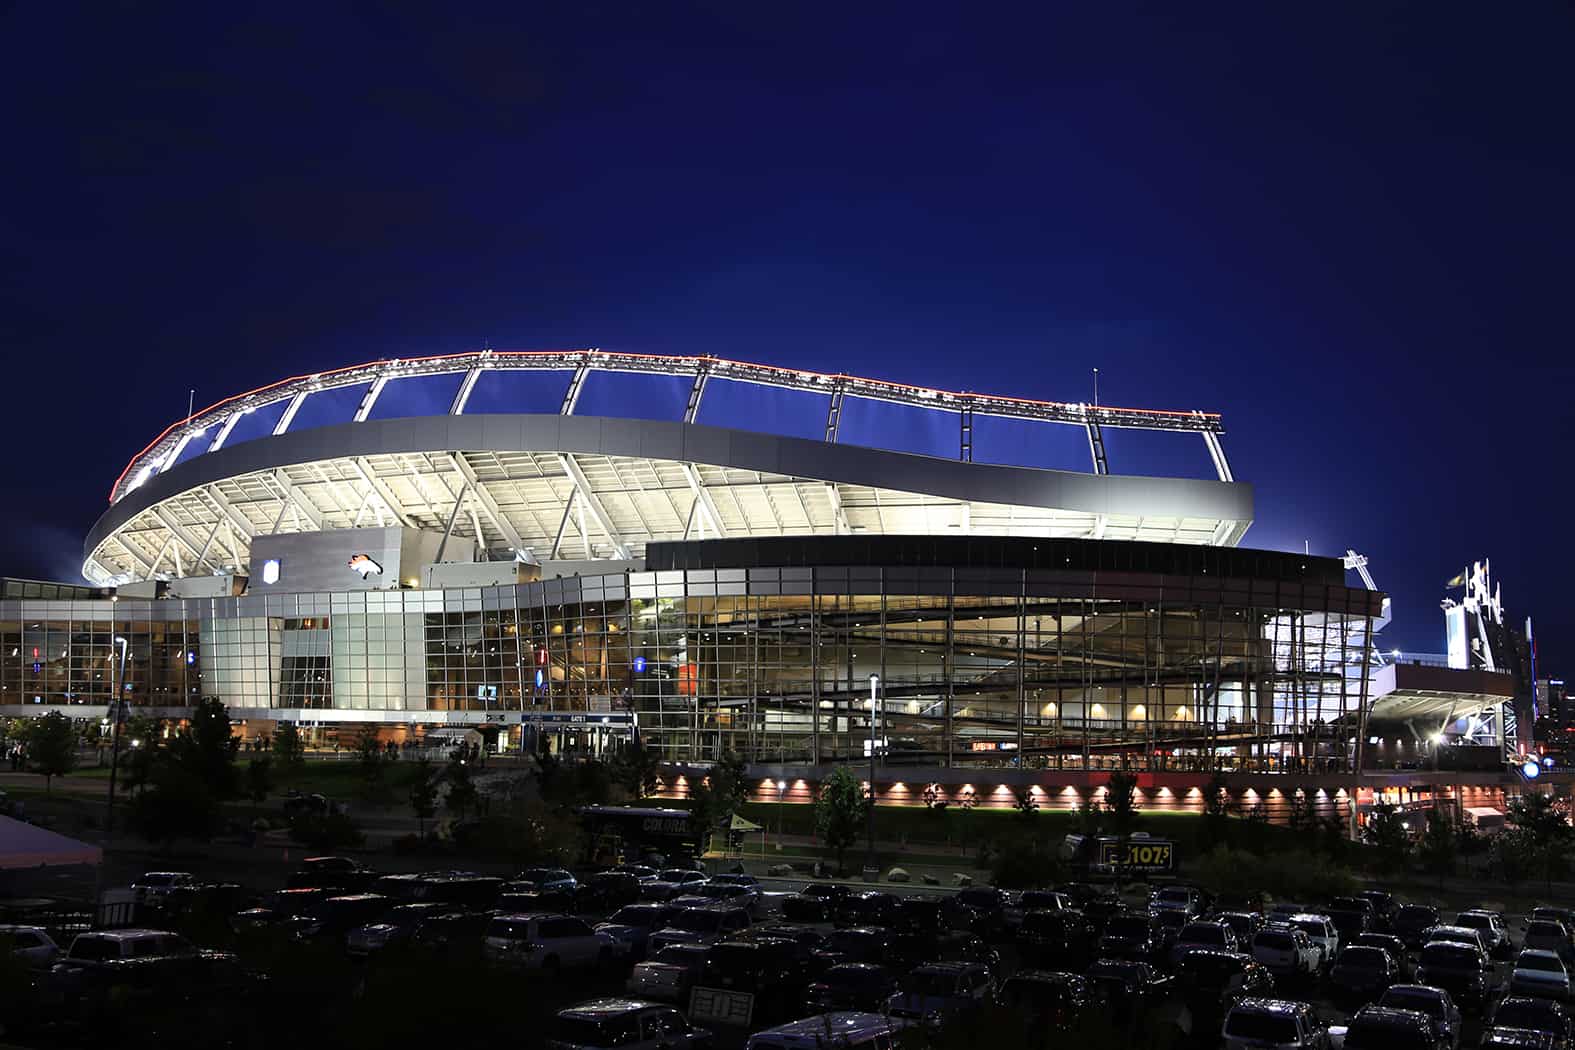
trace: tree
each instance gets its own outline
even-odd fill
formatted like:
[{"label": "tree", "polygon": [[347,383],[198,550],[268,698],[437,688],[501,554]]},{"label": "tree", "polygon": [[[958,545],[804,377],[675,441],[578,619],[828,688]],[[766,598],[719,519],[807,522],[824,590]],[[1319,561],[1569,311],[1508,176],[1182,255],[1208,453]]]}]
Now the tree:
[{"label": "tree", "polygon": [[1384,872],[1394,872],[1404,867],[1411,849],[1409,833],[1401,814],[1392,802],[1376,802],[1362,831],[1364,841],[1376,850],[1379,866]]},{"label": "tree", "polygon": [[1031,823],[1033,818],[1039,811],[1040,806],[1031,788],[1025,788],[1014,792],[1014,807],[1020,816]]},{"label": "tree", "polygon": [[358,742],[358,771],[362,784],[363,796],[370,800],[377,800],[386,794],[386,762],[384,748],[379,740],[376,727],[368,726],[363,731]]},{"label": "tree", "polygon": [[152,763],[147,784],[132,801],[129,807],[129,826],[148,841],[171,846],[176,839],[189,838],[208,841],[222,823],[220,807],[208,784],[188,766],[178,761],[167,751],[160,751]]},{"label": "tree", "polygon": [[1136,803],[1135,792],[1137,781],[1133,774],[1122,772],[1112,773],[1108,783],[1105,804],[1111,829],[1115,834],[1124,838],[1130,834],[1137,822],[1139,808]]},{"label": "tree", "polygon": [[1318,825],[1318,818],[1304,791],[1299,788],[1291,793],[1287,823],[1289,828],[1298,839],[1315,831]]},{"label": "tree", "polygon": [[257,806],[265,801],[274,788],[272,762],[270,757],[258,757],[250,760],[247,766],[245,791],[247,796],[253,803],[253,813],[255,817]]},{"label": "tree", "polygon": [[435,816],[437,791],[432,777],[429,760],[422,756],[416,763],[410,790],[409,799],[413,812],[417,816],[420,837],[425,839],[425,821]]},{"label": "tree", "polygon": [[866,814],[867,800],[859,781],[845,766],[838,766],[823,783],[817,800],[815,816],[817,833],[829,848],[835,851],[839,871],[843,868],[846,850],[857,842]]},{"label": "tree", "polygon": [[1204,789],[1202,834],[1204,848],[1209,849],[1215,846],[1228,845],[1230,815],[1235,805],[1226,781],[1221,773],[1216,772]]},{"label": "tree", "polygon": [[462,822],[467,810],[479,801],[479,794],[473,782],[470,771],[464,760],[456,757],[446,766],[445,775],[449,786],[446,801],[446,806],[457,813]]},{"label": "tree", "polygon": [[299,771],[304,762],[304,745],[297,726],[292,722],[279,722],[273,740],[273,753],[279,764],[281,777],[290,779]]},{"label": "tree", "polygon": [[1575,834],[1562,807],[1550,794],[1530,793],[1511,798],[1506,807],[1506,822],[1516,831],[1526,853],[1526,867],[1530,872],[1543,875],[1549,891],[1554,879],[1563,877],[1569,870],[1569,851]]},{"label": "tree", "polygon": [[1453,823],[1442,809],[1434,808],[1428,812],[1425,829],[1417,850],[1424,869],[1439,876],[1440,884],[1445,876],[1454,873],[1459,849],[1458,837]]},{"label": "tree", "polygon": [[615,759],[612,765],[613,778],[631,797],[637,801],[655,793],[659,784],[660,763],[654,751],[635,741],[624,749]]},{"label": "tree", "polygon": [[240,788],[234,759],[240,741],[232,733],[227,708],[216,696],[202,699],[194,711],[187,729],[179,735],[169,750],[172,758],[207,788],[216,801],[221,802],[240,796]]},{"label": "tree", "polygon": [[723,753],[712,767],[709,778],[716,805],[716,815],[718,823],[730,820],[748,798],[749,789],[743,759],[736,753],[729,750]]},{"label": "tree", "polygon": [[53,776],[65,775],[75,768],[77,761],[77,733],[71,719],[57,711],[33,721],[28,728],[27,737],[28,756],[33,768],[46,777],[46,793],[50,793]]}]

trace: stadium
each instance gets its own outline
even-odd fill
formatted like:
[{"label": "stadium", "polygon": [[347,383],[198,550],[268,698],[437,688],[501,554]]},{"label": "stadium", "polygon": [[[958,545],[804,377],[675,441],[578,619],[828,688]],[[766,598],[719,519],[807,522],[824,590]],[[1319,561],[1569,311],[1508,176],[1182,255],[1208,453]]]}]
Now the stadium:
[{"label": "stadium", "polygon": [[[359,738],[369,724],[396,744],[458,729],[481,734],[489,750],[608,754],[636,738],[670,764],[669,789],[682,792],[685,768],[736,751],[759,773],[763,798],[806,793],[831,764],[878,762],[877,791],[895,801],[923,792],[1007,805],[1022,788],[1072,802],[1115,770],[1138,770],[1154,805],[1195,806],[1200,783],[1217,771],[1244,776],[1248,792],[1281,795],[1288,775],[1332,807],[1383,757],[1370,726],[1385,665],[1374,640],[1388,601],[1368,584],[1348,585],[1346,560],[1242,547],[1254,515],[1253,487],[1232,476],[1219,414],[965,393],[700,356],[490,351],[365,364],[282,381],[225,399],[169,426],[127,464],[84,545],[84,586],[7,581],[0,595],[0,706],[8,716],[57,711],[107,722],[111,699],[176,722],[202,697],[220,697],[253,739],[293,721],[318,743]],[[1495,761],[1475,773],[1403,774],[1396,797],[1500,790],[1498,694],[1436,682],[1408,693],[1390,666],[1387,690],[1410,717],[1460,725]],[[1130,433],[1185,447],[1207,466],[1202,478],[1110,455]],[[595,414],[602,388],[621,390],[637,413]]]}]

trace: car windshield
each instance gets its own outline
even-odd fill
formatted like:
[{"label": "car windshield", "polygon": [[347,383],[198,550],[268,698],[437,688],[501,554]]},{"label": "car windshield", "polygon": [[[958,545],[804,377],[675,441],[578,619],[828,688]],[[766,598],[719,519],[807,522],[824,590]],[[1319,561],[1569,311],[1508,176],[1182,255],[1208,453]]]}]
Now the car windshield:
[{"label": "car windshield", "polygon": [[165,873],[151,873],[143,876],[141,880],[142,884],[151,887],[158,887],[169,886],[173,884],[175,877],[173,874]]},{"label": "car windshield", "polygon": [[831,885],[819,884],[813,884],[803,888],[800,892],[802,896],[816,898],[828,898],[834,896],[839,892],[839,888]]},{"label": "car windshield", "polygon": [[1063,920],[1060,913],[1039,911],[1041,912],[1031,912],[1023,917],[1022,928],[1025,932],[1041,934],[1058,934],[1064,931]]},{"label": "car windshield", "polygon": [[1428,906],[1416,905],[1407,905],[1400,908],[1396,917],[1400,923],[1426,923],[1430,924],[1436,922],[1438,913],[1435,909]]},{"label": "car windshield", "polygon": [[881,967],[861,966],[835,966],[827,970],[821,979],[823,983],[834,988],[849,987],[860,989],[874,988],[884,983],[886,979],[886,972]]},{"label": "car windshield", "polygon": [[1292,950],[1295,946],[1295,940],[1292,934],[1286,931],[1271,930],[1258,932],[1254,941],[1255,947],[1263,947],[1275,950]]},{"label": "car windshield", "polygon": [[528,937],[530,924],[529,920],[494,919],[489,925],[486,932],[487,936],[503,938],[522,939]]},{"label": "car windshield", "polygon": [[846,930],[836,932],[829,939],[826,946],[835,952],[854,952],[861,951],[873,946],[877,943],[876,938],[868,933]]},{"label": "car windshield", "polygon": [[1495,1027],[1524,1028],[1560,1034],[1563,1027],[1556,1009],[1552,1004],[1530,999],[1507,999],[1502,1002],[1492,1018]]},{"label": "car windshield", "polygon": [[1161,903],[1170,904],[1190,904],[1191,897],[1190,892],[1184,889],[1171,888],[1160,890],[1156,895],[1156,900]]},{"label": "car windshield", "polygon": [[698,888],[695,892],[702,896],[717,899],[729,899],[745,895],[749,892],[746,888],[735,884],[708,884]]},{"label": "car windshield", "polygon": [[612,1048],[636,1042],[639,1029],[632,1016],[607,1018],[571,1017],[561,1016],[555,1019],[553,1037],[557,1041],[576,1046],[599,1048]]},{"label": "car windshield", "polygon": [[661,963],[687,967],[695,966],[703,962],[705,955],[705,949],[690,946],[677,945],[664,948],[654,957],[654,961]]},{"label": "car windshield", "polygon": [[648,927],[653,925],[660,920],[662,914],[661,909],[648,906],[634,905],[623,907],[609,917],[609,922],[621,925]]},{"label": "car windshield", "polygon": [[1548,921],[1535,921],[1528,924],[1526,933],[1527,937],[1563,939],[1567,936],[1562,926],[1556,922]]},{"label": "car windshield", "polygon": [[1492,919],[1486,915],[1463,913],[1456,916],[1455,925],[1482,930],[1492,929]]},{"label": "car windshield", "polygon": [[1226,932],[1224,928],[1212,923],[1197,923],[1189,925],[1182,930],[1179,936],[1179,941],[1183,943],[1213,946],[1224,946],[1226,942]]},{"label": "car windshield", "polygon": [[69,954],[72,958],[93,961],[100,961],[118,958],[120,954],[118,943],[111,938],[86,935],[80,935],[72,943]]},{"label": "car windshield", "polygon": [[980,908],[993,907],[998,904],[999,900],[997,893],[994,889],[986,887],[971,887],[959,891],[956,896],[957,902],[972,908]]},{"label": "car windshield", "polygon": [[1141,938],[1147,936],[1149,929],[1149,921],[1146,917],[1133,915],[1117,915],[1108,920],[1106,924],[1106,932],[1107,936],[1130,938]]},{"label": "car windshield", "polygon": [[1292,920],[1291,925],[1313,937],[1321,938],[1327,936],[1327,931],[1322,921],[1309,919]]},{"label": "car windshield", "polygon": [[1055,893],[1044,891],[1025,891],[1021,897],[1020,904],[1025,910],[1040,909],[1056,909],[1059,905],[1059,899]]},{"label": "car windshield", "polygon": [[765,961],[765,953],[755,946],[736,944],[723,944],[711,949],[706,958],[706,966],[708,970],[723,974],[742,974],[758,969]]},{"label": "car windshield", "polygon": [[1296,1043],[1298,1039],[1298,1028],[1294,1017],[1285,1013],[1238,1009],[1231,1013],[1225,1025],[1225,1032],[1227,1036],[1259,1042],[1282,1044]]},{"label": "car windshield", "polygon": [[1092,978],[1141,983],[1143,979],[1142,964],[1112,960],[1103,960],[1091,966],[1087,974]]},{"label": "car windshield", "polygon": [[1003,998],[1010,1003],[1017,1004],[1026,1002],[1034,1004],[1062,1002],[1069,997],[1069,989],[1066,983],[1013,977],[1007,980],[1002,989]]},{"label": "car windshield", "polygon": [[684,869],[664,869],[657,875],[658,881],[675,882],[681,882],[694,873]]},{"label": "car windshield", "polygon": [[1517,961],[1517,969],[1541,971],[1562,974],[1566,972],[1562,963],[1556,955],[1540,953],[1526,952],[1521,955]]},{"label": "car windshield", "polygon": [[1423,947],[1420,958],[1423,966],[1448,968],[1475,967],[1479,962],[1479,953],[1470,947],[1449,942],[1432,942]]},{"label": "car windshield", "polygon": [[1444,1006],[1442,998],[1438,995],[1412,990],[1393,989],[1385,994],[1382,1001],[1383,1006],[1417,1011],[1436,1018],[1443,1016]]},{"label": "car windshield", "polygon": [[1178,970],[1194,983],[1208,986],[1223,983],[1244,971],[1244,962],[1232,956],[1203,953],[1194,953],[1186,956],[1179,964]]},{"label": "car windshield", "polygon": [[670,921],[669,925],[680,930],[697,933],[712,933],[720,928],[722,913],[695,909],[689,909],[680,912]]},{"label": "car windshield", "polygon": [[1172,928],[1178,928],[1187,924],[1187,917],[1184,912],[1176,911],[1170,911],[1168,912],[1160,912],[1157,918],[1158,923],[1163,927]]},{"label": "car windshield", "polygon": [[1340,969],[1383,970],[1387,967],[1386,954],[1382,949],[1362,946],[1353,946],[1345,950],[1340,956],[1337,964]]}]

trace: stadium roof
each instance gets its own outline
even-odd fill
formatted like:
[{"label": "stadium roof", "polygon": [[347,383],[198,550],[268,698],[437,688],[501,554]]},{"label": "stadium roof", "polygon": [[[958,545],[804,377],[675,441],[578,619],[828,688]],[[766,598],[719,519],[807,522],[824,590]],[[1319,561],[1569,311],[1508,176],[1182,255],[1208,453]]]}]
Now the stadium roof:
[{"label": "stadium roof", "polygon": [[[651,540],[806,534],[978,534],[1087,537],[1235,546],[1252,523],[1252,487],[1234,481],[1220,445],[1218,415],[1111,408],[931,390],[878,381],[699,358],[653,357],[580,351],[546,354],[487,353],[381,363],[293,379],[227,400],[171,427],[128,465],[85,546],[84,576],[95,583],[245,570],[253,535],[397,523],[472,537],[495,557],[526,549],[543,558],[637,558]],[[828,404],[824,441],[705,426],[693,422],[708,381],[714,377],[823,393]],[[886,400],[955,415],[959,426],[958,459],[837,444],[842,398]],[[1092,473],[971,462],[970,434],[975,413],[1078,426],[1087,434]],[[1102,428],[1111,426],[1201,433],[1221,480],[1110,475],[1104,458]],[[693,380],[683,420],[659,421],[574,415],[587,373],[598,370],[687,375]],[[503,370],[569,371],[560,412],[549,415],[465,415],[466,401],[483,371]],[[464,374],[447,413],[391,419],[369,417],[383,389],[401,379],[444,372]],[[361,385],[359,404],[347,422],[291,429],[302,404],[328,388]],[[285,410],[265,437],[225,444],[237,421],[260,407],[281,402]]]}]

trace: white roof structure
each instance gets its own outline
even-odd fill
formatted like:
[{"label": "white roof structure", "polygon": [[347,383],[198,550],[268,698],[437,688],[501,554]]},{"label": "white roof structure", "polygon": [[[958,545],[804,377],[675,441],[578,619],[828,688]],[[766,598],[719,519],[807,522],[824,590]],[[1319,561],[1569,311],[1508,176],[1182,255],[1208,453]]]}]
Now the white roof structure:
[{"label": "white roof structure", "polygon": [[[715,359],[573,351],[539,354],[484,352],[412,361],[385,361],[286,381],[226,400],[172,426],[129,464],[112,489],[111,506],[87,539],[83,573],[96,584],[249,570],[249,541],[260,534],[399,524],[466,536],[495,559],[518,551],[553,559],[637,559],[648,542],[710,537],[859,534],[991,535],[1122,539],[1235,546],[1252,522],[1252,487],[1234,480],[1220,444],[1218,415],[1116,408],[944,391]],[[823,441],[706,426],[694,422],[712,379],[825,394],[827,414]],[[838,423],[845,398],[881,400],[953,415],[960,426],[958,459],[838,444]],[[998,416],[1079,427],[1088,435],[1089,473],[972,462],[974,416]],[[1111,475],[1104,452],[1103,428],[1114,426],[1201,435],[1220,480]],[[574,412],[587,375],[598,370],[691,377],[691,392],[682,419],[670,421],[581,416]],[[565,372],[568,386],[557,414],[464,414],[476,382],[490,371]],[[371,419],[372,407],[392,383],[445,372],[463,374],[447,413],[395,419]],[[301,406],[324,390],[361,387],[359,406],[343,423],[291,429]],[[261,406],[286,405],[271,435],[226,445],[235,423]]]},{"label": "white roof structure", "polygon": [[4,870],[85,864],[98,865],[102,860],[102,850],[98,847],[72,839],[49,830],[4,816],[0,816],[0,869]]}]

